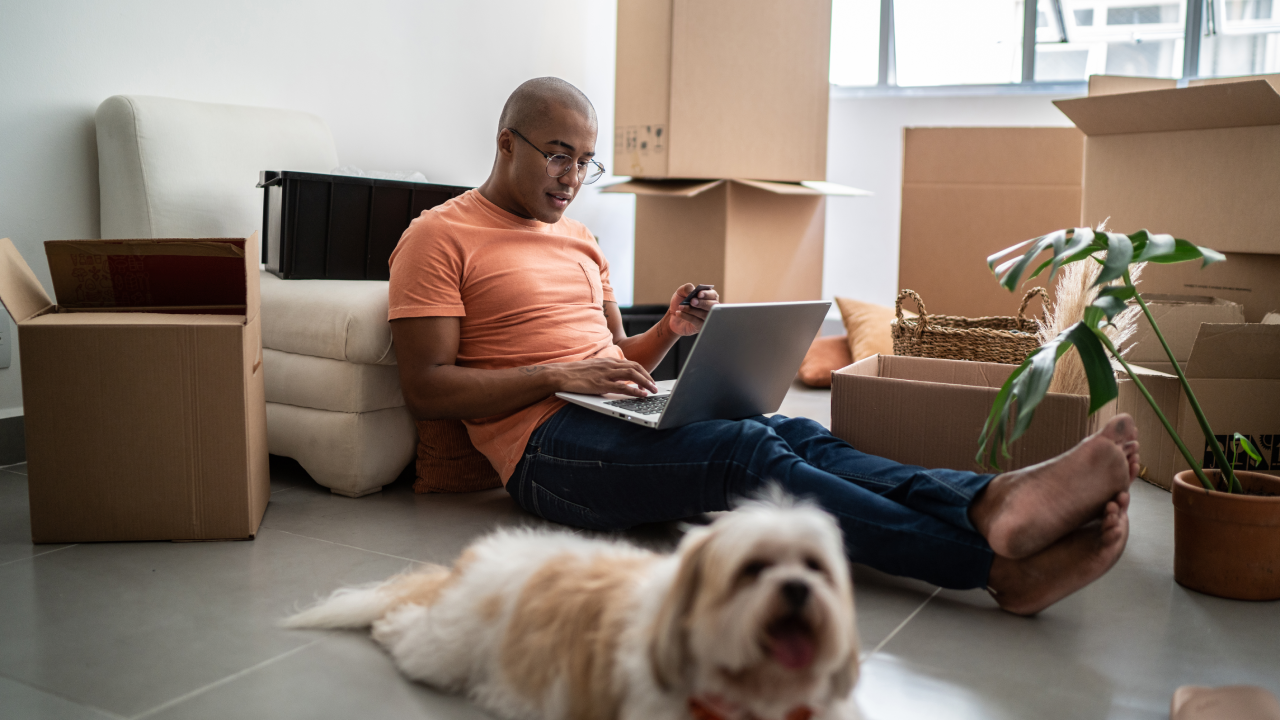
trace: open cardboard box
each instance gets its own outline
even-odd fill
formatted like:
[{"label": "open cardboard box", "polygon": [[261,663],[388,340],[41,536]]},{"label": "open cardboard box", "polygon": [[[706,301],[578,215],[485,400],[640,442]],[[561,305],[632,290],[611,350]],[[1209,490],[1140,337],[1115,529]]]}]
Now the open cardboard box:
[{"label": "open cardboard box", "polygon": [[[1210,426],[1230,460],[1232,455],[1230,448],[1234,432],[1249,437],[1262,456],[1262,464],[1255,463],[1242,452],[1237,454],[1234,465],[1236,469],[1280,475],[1280,325],[1204,323],[1200,325],[1185,373]],[[1207,442],[1176,376],[1134,366],[1134,370],[1153,396],[1192,454],[1207,468],[1217,467]],[[1147,424],[1153,424],[1162,433],[1160,438],[1141,438],[1143,463],[1148,467],[1147,480],[1166,489],[1171,488],[1173,474],[1190,468],[1148,408],[1149,417],[1136,415],[1140,429]],[[1119,411],[1133,412],[1145,404],[1141,397],[1121,397]]]},{"label": "open cardboard box", "polygon": [[734,179],[730,180],[643,181],[635,180],[607,187],[603,192],[636,194],[635,265],[634,301],[638,304],[667,304],[676,289],[687,282],[715,285],[723,302],[748,302],[816,300],[821,298],[826,197],[830,195],[870,195],[865,191],[825,182],[789,183]]},{"label": "open cardboard box", "polygon": [[196,540],[253,538],[269,500],[269,481],[260,323],[257,233],[249,238],[55,241],[44,244],[59,305],[55,305],[10,240],[0,240],[0,299],[17,323],[21,357],[32,534],[35,543],[148,540]]},{"label": "open cardboard box", "polygon": [[[1202,323],[1236,324],[1245,322],[1244,311],[1239,304],[1219,298],[1205,296],[1160,294],[1143,292],[1142,296],[1177,362],[1186,367]],[[1167,372],[1172,372],[1168,357],[1145,316],[1138,317],[1135,334],[1124,344],[1127,351],[1124,357],[1129,363]]]},{"label": "open cardboard box", "polygon": [[[1017,366],[992,363],[876,355],[836,371],[832,375],[832,432],[860,451],[925,468],[944,468],[991,472],[978,466],[979,437],[998,390]],[[1088,397],[1053,393],[1044,398],[1027,433],[1009,447],[1011,457],[1002,459],[998,467],[1006,471],[1028,466],[1060,455],[1097,430],[1116,412],[1114,402],[1089,416]]]}]

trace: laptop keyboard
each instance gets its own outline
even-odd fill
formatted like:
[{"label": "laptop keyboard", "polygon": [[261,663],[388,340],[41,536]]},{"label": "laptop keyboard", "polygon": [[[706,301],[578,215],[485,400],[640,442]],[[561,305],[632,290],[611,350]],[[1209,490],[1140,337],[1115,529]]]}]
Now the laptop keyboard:
[{"label": "laptop keyboard", "polygon": [[604,404],[643,415],[657,415],[662,413],[668,403],[669,395],[661,395],[663,396],[610,401]]}]

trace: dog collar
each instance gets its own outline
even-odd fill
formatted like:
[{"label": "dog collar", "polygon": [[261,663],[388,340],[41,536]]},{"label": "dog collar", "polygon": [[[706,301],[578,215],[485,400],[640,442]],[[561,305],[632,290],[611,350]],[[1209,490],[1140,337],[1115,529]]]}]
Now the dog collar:
[{"label": "dog collar", "polygon": [[[749,713],[745,713],[722,699],[714,697],[701,698],[697,697],[690,697],[688,703],[691,717],[695,720],[760,720]],[[794,708],[786,713],[783,720],[811,720],[814,714],[813,710],[805,704]]]}]

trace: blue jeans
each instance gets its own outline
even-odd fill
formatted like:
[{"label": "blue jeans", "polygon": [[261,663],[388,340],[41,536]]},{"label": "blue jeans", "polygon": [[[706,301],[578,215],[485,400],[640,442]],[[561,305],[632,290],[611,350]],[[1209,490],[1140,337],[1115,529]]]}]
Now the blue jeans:
[{"label": "blue jeans", "polygon": [[653,430],[571,405],[557,412],[534,432],[506,488],[523,509],[550,521],[592,530],[614,530],[730,509],[735,499],[754,495],[774,481],[792,495],[814,499],[840,522],[849,559],[888,573],[912,577],[953,589],[985,587],[994,555],[987,541],[975,531],[968,517],[968,506],[994,476],[951,470],[926,470],[859,452],[811,419],[778,416],[701,422],[669,430]]}]

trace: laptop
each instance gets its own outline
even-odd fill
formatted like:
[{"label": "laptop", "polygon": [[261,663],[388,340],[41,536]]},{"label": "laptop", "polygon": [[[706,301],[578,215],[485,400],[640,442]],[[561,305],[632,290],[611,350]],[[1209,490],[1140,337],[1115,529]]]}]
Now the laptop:
[{"label": "laptop", "polygon": [[830,301],[736,304],[718,304],[712,308],[677,379],[657,382],[659,392],[642,399],[616,394],[594,395],[560,392],[557,397],[586,408],[655,429],[667,429],[709,419],[739,419],[777,411],[829,309]]}]

